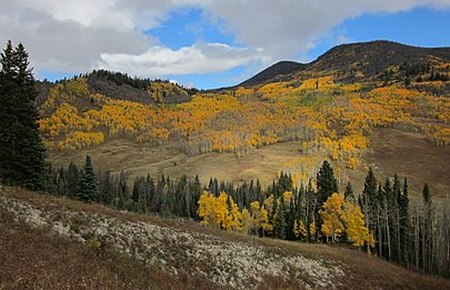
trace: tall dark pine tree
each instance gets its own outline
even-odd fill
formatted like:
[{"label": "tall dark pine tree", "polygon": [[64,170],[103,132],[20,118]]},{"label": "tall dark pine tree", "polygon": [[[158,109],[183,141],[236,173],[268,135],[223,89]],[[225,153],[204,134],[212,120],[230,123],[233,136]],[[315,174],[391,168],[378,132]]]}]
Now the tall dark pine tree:
[{"label": "tall dark pine tree", "polygon": [[333,170],[329,162],[325,160],[322,165],[317,175],[317,190],[319,206],[320,208],[324,202],[335,192],[338,192],[338,187],[336,179],[335,179]]},{"label": "tall dark pine tree", "polygon": [[88,154],[86,157],[85,163],[80,173],[78,194],[77,195],[78,199],[88,202],[98,201],[99,194],[96,177],[92,163],[91,158]]},{"label": "tall dark pine tree", "polygon": [[371,232],[377,232],[377,238],[380,234],[380,228],[378,227],[380,223],[381,207],[382,203],[380,201],[381,196],[378,196],[378,182],[371,167],[369,170],[365,180],[362,196],[362,208],[364,212],[366,222]]},{"label": "tall dark pine tree", "polygon": [[39,134],[37,122],[38,115],[35,103],[37,95],[37,92],[34,87],[34,80],[31,67],[29,68],[28,54],[22,44],[13,47],[11,41],[9,41],[1,56],[0,62],[2,66],[0,73],[0,180],[9,185],[15,185],[22,186],[34,190],[44,189],[46,185],[48,166],[45,160],[46,155],[46,151]]},{"label": "tall dark pine tree", "polygon": [[286,216],[286,212],[284,202],[285,204],[283,197],[282,197],[278,206],[278,209],[275,216],[273,234],[275,238],[282,239],[286,239],[287,229]]},{"label": "tall dark pine tree", "polygon": [[346,185],[344,194],[346,199],[351,201],[355,201],[355,198],[352,185],[351,184],[349,180],[347,184],[348,185]]},{"label": "tall dark pine tree", "polygon": [[411,251],[410,246],[410,225],[409,208],[408,185],[406,177],[404,180],[403,189],[402,193],[398,201],[399,208],[400,224],[400,237],[402,249],[401,258],[401,262],[409,266],[410,259],[408,253]]},{"label": "tall dark pine tree", "polygon": [[335,179],[333,170],[329,162],[325,160],[322,165],[317,175],[317,203],[314,214],[315,214],[316,228],[316,239],[318,239],[320,235],[323,222],[319,214],[323,204],[334,192],[338,192],[338,187],[336,179]]}]

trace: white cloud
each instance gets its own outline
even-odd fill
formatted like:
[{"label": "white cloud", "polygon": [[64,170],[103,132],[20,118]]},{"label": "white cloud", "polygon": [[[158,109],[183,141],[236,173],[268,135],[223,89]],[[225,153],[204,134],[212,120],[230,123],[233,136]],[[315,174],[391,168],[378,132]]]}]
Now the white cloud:
[{"label": "white cloud", "polygon": [[[439,9],[450,7],[450,0],[341,0],[337,1],[321,0],[164,0],[85,0],[69,1],[47,0],[16,0],[2,2],[0,13],[0,42],[5,43],[7,39],[23,42],[31,54],[31,59],[37,71],[57,71],[76,72],[87,71],[100,65],[112,69],[124,70],[129,73],[151,77],[166,74],[204,73],[220,71],[244,64],[263,64],[282,59],[291,59],[304,53],[315,45],[316,41],[327,34],[331,29],[343,21],[367,13],[391,13],[408,10],[420,6],[433,7]],[[172,51],[157,40],[145,35],[143,31],[156,27],[167,19],[170,11],[187,7],[197,7],[203,9],[206,18],[214,25],[220,25],[220,29],[226,33],[230,33],[247,48],[236,48],[215,44],[198,44]]]},{"label": "white cloud", "polygon": [[224,30],[235,34],[239,41],[253,47],[260,47],[265,49],[266,53],[276,59],[291,58],[300,53],[305,52],[314,45],[316,41],[325,35],[332,28],[347,19],[356,17],[366,13],[391,13],[408,10],[420,6],[442,8],[450,6],[450,0],[381,0],[377,1],[369,0],[341,0],[337,1],[323,0],[280,0],[275,2],[271,0],[228,0],[226,1],[213,1],[209,9],[213,16],[224,19],[226,23]]},{"label": "white cloud", "polygon": [[264,59],[257,50],[249,48],[234,48],[225,44],[217,43],[208,43],[206,44],[199,44],[174,50],[165,47],[153,46],[143,53],[134,55],[130,54],[101,54],[101,59],[99,66],[110,70],[131,72],[136,75],[142,76],[146,76],[150,75],[155,76],[210,73],[222,71],[253,61]]}]

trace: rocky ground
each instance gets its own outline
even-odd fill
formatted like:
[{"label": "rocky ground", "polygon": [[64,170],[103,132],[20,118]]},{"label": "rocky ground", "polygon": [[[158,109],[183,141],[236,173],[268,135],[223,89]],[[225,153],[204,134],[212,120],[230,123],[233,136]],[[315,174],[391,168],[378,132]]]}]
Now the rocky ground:
[{"label": "rocky ground", "polygon": [[[7,217],[11,222],[5,222],[0,230],[18,240],[12,233],[17,232],[16,224],[42,231],[28,236],[32,243],[35,235],[49,234],[53,240],[57,237],[95,253],[107,250],[130,258],[160,276],[150,281],[154,283],[149,289],[212,289],[385,289],[450,289],[449,281],[410,271],[354,250],[315,244],[309,245],[269,239],[263,239],[219,231],[203,227],[196,223],[187,221],[162,219],[158,217],[120,212],[97,205],[90,205],[79,202],[0,186],[0,219]],[[0,240],[0,260],[5,256],[14,261],[14,256],[22,256],[22,249],[13,249],[12,244]],[[2,286],[6,276],[17,282],[27,278],[25,274],[15,278],[14,273],[10,273],[7,265],[0,266],[0,289],[7,288]],[[111,277],[116,280],[117,289],[124,288],[119,282],[124,276],[116,273],[118,268],[109,269],[107,264],[105,272],[112,271]],[[92,263],[94,268],[104,260],[103,255],[95,254]],[[110,276],[105,275],[104,280],[92,285],[102,288],[104,281],[109,282]],[[62,259],[53,245],[46,250]],[[136,274],[134,278],[129,278],[131,285],[144,274]],[[15,269],[28,273],[18,262]],[[57,273],[60,262],[55,262],[53,272]],[[63,280],[67,285],[66,289],[72,289],[70,280]],[[37,246],[33,244],[29,252],[38,252]],[[142,286],[126,286],[131,289],[142,289]],[[43,258],[35,257],[35,263],[40,263]],[[146,280],[141,283],[135,285],[148,285]],[[172,284],[165,284],[165,280],[170,280]],[[98,274],[92,274],[94,281]],[[91,261],[89,254],[86,261]],[[100,262],[96,261],[100,257]]]},{"label": "rocky ground", "polygon": [[286,280],[296,280],[303,288],[335,288],[337,279],[344,275],[342,264],[332,260],[306,258],[298,253],[292,253],[280,248],[270,248],[244,241],[226,241],[214,235],[161,226],[141,221],[130,221],[126,222],[103,214],[91,214],[81,211],[73,211],[66,208],[52,207],[45,209],[40,209],[27,202],[13,198],[0,195],[0,206],[12,213],[17,220],[22,220],[34,227],[49,227],[56,233],[96,247],[109,246],[121,252],[134,257],[147,264],[156,264],[164,270],[176,275],[181,271],[186,271],[193,275],[204,277],[220,287],[241,289],[259,286],[265,276],[275,277]]}]

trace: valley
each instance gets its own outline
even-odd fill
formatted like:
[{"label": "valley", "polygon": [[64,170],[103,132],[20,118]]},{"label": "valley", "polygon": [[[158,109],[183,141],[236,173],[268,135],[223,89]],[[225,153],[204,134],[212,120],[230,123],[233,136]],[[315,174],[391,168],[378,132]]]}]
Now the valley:
[{"label": "valley", "polygon": [[[78,288],[245,289],[448,289],[450,228],[450,48],[416,47],[388,41],[337,45],[310,63],[278,62],[236,86],[207,90],[185,87],[171,80],[140,78],[123,73],[99,69],[54,82],[34,80],[23,45],[12,46],[10,41],[1,57],[0,88],[0,143],[0,230],[6,233],[0,239],[0,258],[14,265],[11,272],[0,264],[0,288],[21,289],[30,285],[46,288],[63,288],[70,285]],[[80,268],[80,281],[65,281],[75,264]],[[55,266],[68,258],[74,262],[61,268]],[[25,268],[42,265],[28,277]],[[64,246],[74,253],[63,253]]]}]

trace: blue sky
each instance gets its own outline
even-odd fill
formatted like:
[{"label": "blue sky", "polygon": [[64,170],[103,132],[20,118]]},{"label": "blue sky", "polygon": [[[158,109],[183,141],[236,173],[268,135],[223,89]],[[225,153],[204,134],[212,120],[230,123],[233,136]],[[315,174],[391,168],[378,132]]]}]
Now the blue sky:
[{"label": "blue sky", "polygon": [[37,78],[55,80],[100,68],[127,73],[134,76],[175,80],[183,85],[205,89],[235,85],[275,62],[282,60],[311,61],[335,45],[344,43],[385,39],[418,46],[450,46],[450,0],[378,0],[345,0],[332,2],[332,8],[329,0],[280,0],[276,3],[272,0],[99,0],[58,1],[50,0],[18,0],[4,3],[0,13],[0,42],[4,43],[9,39],[22,42],[30,53],[30,59]]},{"label": "blue sky", "polygon": [[309,59],[313,60],[329,49],[340,40],[344,42],[355,42],[377,40],[381,39],[394,41],[411,45],[427,47],[450,46],[450,10],[442,11],[425,8],[417,8],[410,11],[392,14],[388,14],[384,13],[375,15],[365,15],[352,19],[347,20],[331,30],[328,36],[321,39],[314,48],[309,51],[307,55]]},{"label": "blue sky", "polygon": [[[337,44],[355,42],[377,40],[381,39],[394,41],[417,46],[433,47],[440,46],[450,46],[450,10],[443,11],[426,8],[417,8],[410,11],[391,14],[383,13],[372,15],[363,15],[343,22],[330,30],[325,37],[320,38],[314,47],[290,59],[295,61],[306,62],[313,60]],[[224,34],[214,25],[202,19],[202,9],[190,9],[188,10],[177,10],[173,12],[168,20],[159,27],[148,31],[148,34],[158,38],[161,42],[173,49],[178,49],[185,46],[189,46],[199,41],[206,42],[220,42],[232,45],[243,45],[235,41],[232,34]],[[251,74],[258,72],[259,67],[246,69],[243,65],[235,68],[218,73],[204,74],[187,74],[182,76],[168,75],[167,77],[178,81],[183,84],[194,85],[200,88],[215,88],[225,86],[235,85]]]}]

